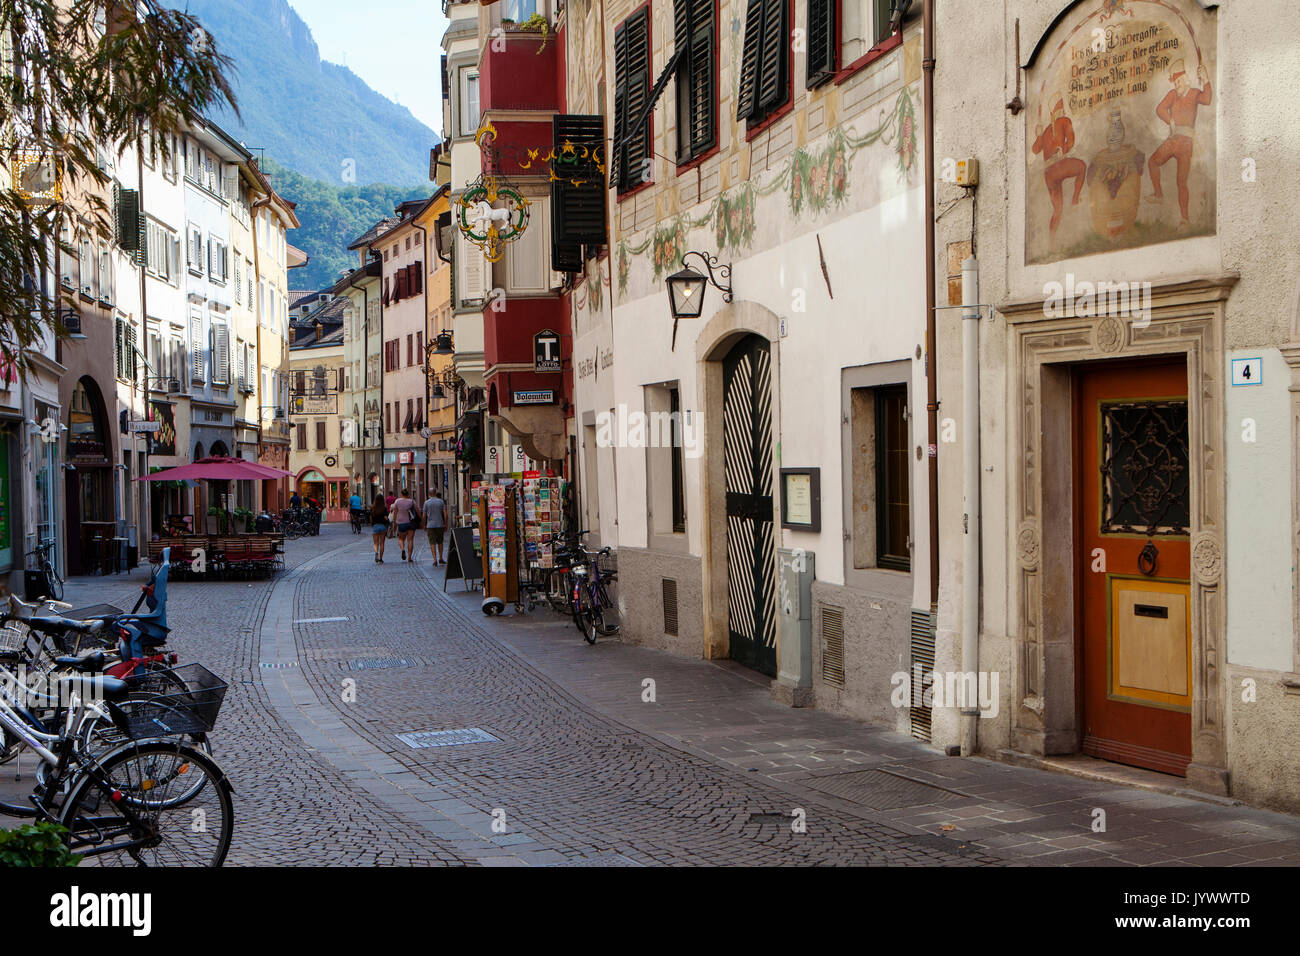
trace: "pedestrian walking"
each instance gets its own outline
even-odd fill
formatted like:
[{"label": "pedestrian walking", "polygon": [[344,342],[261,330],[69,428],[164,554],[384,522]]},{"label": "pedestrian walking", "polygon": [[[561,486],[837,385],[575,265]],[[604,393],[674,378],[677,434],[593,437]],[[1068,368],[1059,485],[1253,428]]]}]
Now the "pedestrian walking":
[{"label": "pedestrian walking", "polygon": [[301,507],[302,501],[298,491],[296,489],[292,494],[289,500],[289,505],[291,509],[298,509]]},{"label": "pedestrian walking", "polygon": [[402,560],[413,560],[412,552],[414,537],[414,513],[416,506],[415,502],[410,498],[408,489],[402,489],[401,497],[395,499],[391,508],[391,516],[396,525],[398,539],[402,552]]},{"label": "pedestrian walking", "polygon": [[383,563],[383,557],[389,525],[389,509],[382,495],[376,494],[371,510],[372,534],[376,563]]},{"label": "pedestrian walking", "polygon": [[435,487],[422,507],[427,535],[435,565],[445,564],[443,557],[444,537],[446,525],[446,504]]},{"label": "pedestrian walking", "polygon": [[[385,500],[387,507],[391,515],[392,508],[397,496],[390,489],[387,494]],[[388,533],[388,537],[392,538],[396,536],[395,524],[390,522]]]}]

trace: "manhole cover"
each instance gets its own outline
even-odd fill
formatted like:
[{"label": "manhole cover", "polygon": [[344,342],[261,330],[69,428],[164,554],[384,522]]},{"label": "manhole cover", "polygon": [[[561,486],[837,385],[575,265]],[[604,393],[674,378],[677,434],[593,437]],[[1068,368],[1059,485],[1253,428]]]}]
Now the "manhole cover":
[{"label": "manhole cover", "polygon": [[411,732],[395,735],[413,749],[419,749],[462,745],[482,742],[499,741],[497,737],[479,728],[463,728],[450,730]]},{"label": "manhole cover", "polygon": [[360,670],[417,667],[419,662],[403,658],[366,658],[364,659],[356,659],[348,661],[349,668],[355,671]]},{"label": "manhole cover", "polygon": [[878,810],[896,809],[934,804],[945,805],[971,799],[968,795],[934,786],[885,770],[874,769],[807,779],[805,784],[828,794]]}]

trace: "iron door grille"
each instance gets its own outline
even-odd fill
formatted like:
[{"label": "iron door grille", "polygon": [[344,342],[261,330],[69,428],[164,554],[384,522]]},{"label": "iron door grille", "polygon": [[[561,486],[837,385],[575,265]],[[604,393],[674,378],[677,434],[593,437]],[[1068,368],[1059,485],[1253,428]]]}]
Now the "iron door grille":
[{"label": "iron door grille", "polygon": [[843,610],[839,608],[822,606],[821,611],[822,663],[822,679],[824,683],[843,688],[845,683],[843,627]]}]

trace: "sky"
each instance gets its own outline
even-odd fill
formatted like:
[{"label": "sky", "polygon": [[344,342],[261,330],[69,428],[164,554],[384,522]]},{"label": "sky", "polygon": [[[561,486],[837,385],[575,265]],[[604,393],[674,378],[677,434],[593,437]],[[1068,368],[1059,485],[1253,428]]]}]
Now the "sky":
[{"label": "sky", "polygon": [[323,59],[348,67],[376,91],[402,105],[423,123],[441,134],[440,40],[447,24],[438,0],[288,0],[311,29]]}]

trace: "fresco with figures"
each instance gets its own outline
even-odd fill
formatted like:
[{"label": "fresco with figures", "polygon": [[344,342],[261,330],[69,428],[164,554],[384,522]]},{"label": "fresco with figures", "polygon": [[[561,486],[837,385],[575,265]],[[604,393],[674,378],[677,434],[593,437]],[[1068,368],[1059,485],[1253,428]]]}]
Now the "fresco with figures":
[{"label": "fresco with figures", "polygon": [[1025,251],[1027,263],[1043,263],[1214,233],[1216,228],[1216,20],[1197,0],[1089,0],[1076,6],[1040,45],[1026,81],[1026,205]]}]

